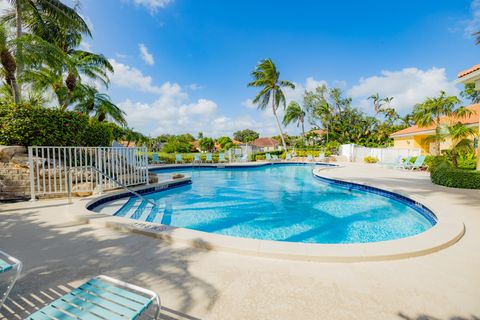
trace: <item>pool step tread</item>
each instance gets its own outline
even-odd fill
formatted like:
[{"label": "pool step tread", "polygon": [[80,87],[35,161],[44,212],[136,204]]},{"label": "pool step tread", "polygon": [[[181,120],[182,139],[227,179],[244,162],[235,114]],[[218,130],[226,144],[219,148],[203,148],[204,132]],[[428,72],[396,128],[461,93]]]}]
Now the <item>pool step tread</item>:
[{"label": "pool step tread", "polygon": [[122,216],[126,218],[130,218],[135,212],[135,210],[139,207],[141,203],[141,199],[137,199],[131,203],[128,207],[123,210],[123,212],[124,212]]},{"label": "pool step tread", "polygon": [[148,202],[145,208],[137,220],[142,221],[146,221],[146,219],[150,213],[153,209],[154,207],[152,204]]}]

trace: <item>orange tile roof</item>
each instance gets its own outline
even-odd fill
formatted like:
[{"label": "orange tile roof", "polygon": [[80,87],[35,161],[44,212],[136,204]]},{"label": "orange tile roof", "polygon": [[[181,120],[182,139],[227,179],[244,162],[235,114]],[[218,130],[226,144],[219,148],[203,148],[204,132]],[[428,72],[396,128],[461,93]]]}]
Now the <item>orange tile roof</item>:
[{"label": "orange tile roof", "polygon": [[458,78],[461,78],[465,76],[478,70],[480,70],[480,64],[478,64],[468,69],[462,71],[458,74]]},{"label": "orange tile roof", "polygon": [[[445,116],[440,118],[440,123],[453,123],[460,122],[464,124],[473,124],[479,122],[480,112],[480,104],[476,104],[465,107],[473,112],[473,113],[468,116],[460,118],[450,117]],[[414,126],[398,131],[390,135],[392,138],[400,136],[409,135],[414,135],[422,132],[435,130],[435,125],[424,127],[420,127],[414,124]]]},{"label": "orange tile roof", "polygon": [[252,144],[258,147],[277,147],[279,144],[280,143],[276,140],[272,138],[258,138],[252,142]]},{"label": "orange tile roof", "polygon": [[308,132],[305,133],[305,135],[307,135],[313,133],[318,134],[316,135],[321,135],[325,134],[325,131],[321,129],[317,129],[319,130],[312,130]]}]

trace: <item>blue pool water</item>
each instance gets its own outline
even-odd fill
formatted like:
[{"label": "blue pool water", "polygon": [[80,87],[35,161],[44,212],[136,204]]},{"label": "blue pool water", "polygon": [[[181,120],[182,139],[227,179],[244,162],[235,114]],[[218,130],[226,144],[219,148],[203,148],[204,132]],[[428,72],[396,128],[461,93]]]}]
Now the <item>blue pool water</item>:
[{"label": "blue pool water", "polygon": [[131,198],[123,208],[118,211],[116,215],[141,220],[236,237],[310,243],[359,243],[389,240],[411,236],[422,232],[432,227],[435,222],[425,216],[411,205],[381,195],[359,190],[350,190],[321,181],[312,174],[313,165],[273,165],[263,167],[234,169],[194,168],[173,169],[157,171],[160,176],[171,177],[172,173],[181,173],[192,176],[192,184],[146,195],[157,203],[156,207],[137,198]]}]

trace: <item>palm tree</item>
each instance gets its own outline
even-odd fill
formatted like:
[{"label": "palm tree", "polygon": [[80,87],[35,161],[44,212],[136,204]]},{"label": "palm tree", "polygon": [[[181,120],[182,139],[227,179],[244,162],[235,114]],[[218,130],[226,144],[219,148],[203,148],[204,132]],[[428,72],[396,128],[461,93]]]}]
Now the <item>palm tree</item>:
[{"label": "palm tree", "polygon": [[16,72],[17,68],[17,64],[15,59],[9,47],[9,42],[7,38],[7,34],[5,29],[3,25],[0,25],[0,61],[2,66],[4,70],[4,75],[5,81],[7,85],[11,90],[12,97],[17,105],[20,101],[20,90],[17,81]]},{"label": "palm tree", "polygon": [[377,93],[368,97],[369,100],[373,100],[374,110],[374,111],[376,115],[379,111],[381,107],[381,105],[382,99],[380,98],[378,93]]},{"label": "palm tree", "polygon": [[422,103],[415,106],[413,112],[413,118],[416,124],[421,127],[427,127],[433,125],[435,126],[435,136],[431,139],[435,144],[435,155],[440,155],[440,143],[442,139],[441,125],[440,121],[442,116],[457,117],[461,117],[471,113],[471,111],[462,107],[457,109],[454,108],[461,102],[456,96],[446,96],[445,91],[440,91],[440,95],[438,97],[428,98]]},{"label": "palm tree", "polygon": [[[36,35],[45,34],[52,31],[47,29],[52,21],[59,25],[67,26],[81,33],[91,35],[90,31],[86,23],[76,10],[76,8],[72,8],[58,0],[9,0],[14,9],[11,13],[7,13],[3,18],[3,23],[15,21],[16,39],[20,39],[24,34],[23,29],[24,25]],[[17,79],[20,79],[23,72],[23,67],[22,60],[18,58],[18,64],[16,72]],[[21,55],[23,50],[23,46],[21,42],[17,42],[16,47],[16,55]],[[18,90],[21,96],[21,88],[19,85]]]},{"label": "palm tree", "polygon": [[248,87],[258,87],[262,89],[260,91],[256,96],[252,103],[258,104],[258,109],[265,110],[270,102],[271,102],[272,111],[275,117],[284,149],[286,152],[287,148],[286,143],[277,113],[278,107],[282,104],[285,109],[286,105],[286,100],[282,88],[295,88],[294,84],[285,80],[280,80],[280,72],[278,72],[276,66],[270,58],[262,60],[251,74],[253,81],[248,83]]},{"label": "palm tree", "polygon": [[470,151],[472,148],[472,144],[469,138],[475,134],[475,129],[465,126],[460,122],[452,126],[448,127],[448,133],[451,138],[452,142],[452,147],[451,151],[452,163],[456,168],[458,164],[457,162],[458,152],[463,150]]},{"label": "palm tree", "polygon": [[329,139],[330,124],[334,114],[332,109],[329,103],[325,101],[316,107],[315,112],[315,116],[317,116],[320,120],[323,125],[323,126],[326,131],[326,142],[328,145]]},{"label": "palm tree", "polygon": [[286,127],[287,126],[294,121],[297,122],[297,127],[301,126],[302,132],[302,137],[304,141],[305,139],[305,134],[304,125],[306,113],[298,103],[294,101],[291,101],[287,107],[286,112],[283,119],[283,123]]},{"label": "palm tree", "polygon": [[97,89],[91,86],[81,85],[76,93],[75,100],[79,100],[75,107],[76,110],[89,115],[93,114],[94,118],[101,122],[106,121],[108,117],[121,126],[126,126],[125,113],[117,106],[111,102],[110,97],[106,94],[97,92]]}]

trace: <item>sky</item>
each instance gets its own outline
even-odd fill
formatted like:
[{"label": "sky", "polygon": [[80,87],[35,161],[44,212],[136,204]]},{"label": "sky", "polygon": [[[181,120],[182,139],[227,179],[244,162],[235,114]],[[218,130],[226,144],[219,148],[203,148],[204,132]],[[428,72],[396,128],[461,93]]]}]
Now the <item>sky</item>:
[{"label": "sky", "polygon": [[[287,101],[302,101],[303,92],[322,84],[332,87],[339,87],[354,99],[352,104],[372,114],[372,102],[366,98],[377,92],[382,96],[394,96],[392,104],[401,115],[409,112],[416,103],[443,90],[450,94],[459,94],[461,87],[455,83],[458,72],[479,63],[480,46],[475,46],[473,32],[480,29],[480,0],[407,0],[397,1],[375,0],[346,0],[342,1],[312,0],[228,0],[80,0],[80,12],[92,29],[93,37],[84,40],[82,48],[104,54],[115,68],[108,91],[114,102],[125,110],[129,125],[144,134],[154,136],[164,133],[203,132],[208,136],[232,135],[234,131],[249,128],[267,136],[278,134],[271,111],[258,111],[251,101],[257,90],[246,86],[250,79],[250,73],[261,59],[272,58],[281,73],[281,78],[295,82],[296,90],[286,90]],[[288,134],[298,134],[299,128],[294,123],[287,128]],[[0,0],[0,10],[8,6],[6,0]]]}]

